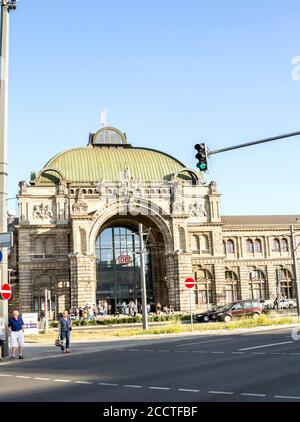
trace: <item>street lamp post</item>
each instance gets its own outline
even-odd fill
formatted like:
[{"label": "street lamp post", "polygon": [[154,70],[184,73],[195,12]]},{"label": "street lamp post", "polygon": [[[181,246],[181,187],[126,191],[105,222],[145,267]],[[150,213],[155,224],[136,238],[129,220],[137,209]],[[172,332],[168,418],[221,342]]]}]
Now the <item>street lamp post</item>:
[{"label": "street lamp post", "polygon": [[299,299],[300,301],[299,282],[299,276],[297,258],[297,249],[295,231],[293,224],[290,227],[291,240],[291,244],[293,265],[293,269],[294,281],[296,289],[297,309],[298,316],[300,316],[300,306]]},{"label": "street lamp post", "polygon": [[[0,233],[7,233],[7,160],[7,133],[8,111],[8,70],[9,48],[9,13],[16,9],[16,0],[0,0],[1,15],[0,24],[1,25],[0,30]],[[0,284],[7,282],[8,269],[7,252],[5,248],[2,252],[3,256],[3,260],[0,266]],[[0,317],[3,317],[7,322],[8,316],[8,303],[5,301],[0,301]],[[4,341],[3,352],[4,357],[8,357],[8,342]]]}]

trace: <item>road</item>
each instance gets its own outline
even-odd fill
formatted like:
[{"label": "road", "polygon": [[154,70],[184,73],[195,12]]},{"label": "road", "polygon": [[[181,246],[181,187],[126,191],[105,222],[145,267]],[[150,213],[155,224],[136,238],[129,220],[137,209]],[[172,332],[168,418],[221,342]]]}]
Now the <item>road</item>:
[{"label": "road", "polygon": [[300,342],[292,340],[290,328],[242,334],[187,336],[146,340],[119,341],[108,343],[80,346],[73,354],[63,355],[57,352],[57,356],[41,355],[36,359],[5,363],[0,366],[0,401],[15,401],[112,402],[227,402],[300,401]]}]

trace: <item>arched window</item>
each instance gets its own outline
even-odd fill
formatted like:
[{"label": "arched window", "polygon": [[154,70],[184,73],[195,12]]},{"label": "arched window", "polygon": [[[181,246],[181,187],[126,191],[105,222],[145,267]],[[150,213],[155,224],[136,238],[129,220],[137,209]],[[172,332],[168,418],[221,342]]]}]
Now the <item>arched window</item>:
[{"label": "arched window", "polygon": [[196,282],[196,288],[195,292],[196,298],[196,304],[212,304],[213,302],[213,277],[211,273],[207,270],[203,270],[201,269],[196,272],[195,276]]},{"label": "arched window", "polygon": [[194,253],[199,253],[200,251],[200,244],[199,237],[197,235],[193,235],[191,240],[191,244],[192,250]]},{"label": "arched window", "polygon": [[289,250],[288,241],[286,239],[282,239],[281,244],[281,251],[284,252],[288,252]]},{"label": "arched window", "polygon": [[179,246],[180,250],[185,250],[186,248],[186,243],[185,232],[184,228],[180,227],[179,227],[178,231],[179,235]]},{"label": "arched window", "polygon": [[225,289],[226,303],[230,303],[238,300],[238,278],[236,274],[232,271],[226,271],[225,274]]},{"label": "arched window", "polygon": [[55,254],[54,251],[54,246],[53,239],[50,237],[49,237],[45,239],[45,257],[48,258],[53,258]]},{"label": "arched window", "polygon": [[260,239],[256,239],[254,243],[255,247],[255,252],[258,253],[262,253],[262,244]]},{"label": "arched window", "polygon": [[234,249],[234,244],[233,240],[229,239],[228,241],[227,239],[226,246],[226,250],[227,254],[234,254],[235,250]]},{"label": "arched window", "polygon": [[38,259],[39,258],[43,258],[44,254],[44,249],[43,242],[41,238],[36,238],[34,241],[34,258]]},{"label": "arched window", "polygon": [[200,249],[202,253],[209,253],[209,239],[207,235],[202,235],[200,238]]},{"label": "arched window", "polygon": [[250,239],[249,238],[246,242],[246,249],[248,254],[252,254],[254,251],[253,241]]},{"label": "arched window", "polygon": [[87,251],[87,246],[86,231],[82,228],[80,228],[80,235],[81,251],[82,253],[86,253]]},{"label": "arched window", "polygon": [[249,277],[249,288],[250,298],[253,299],[265,299],[266,297],[266,283],[265,276],[262,271],[258,270],[254,270],[250,272]]},{"label": "arched window", "polygon": [[293,297],[292,292],[292,277],[290,271],[284,268],[279,270],[280,289],[281,295],[283,298],[287,298],[289,299]]},{"label": "arched window", "polygon": [[280,252],[280,241],[278,239],[274,239],[273,242],[273,252]]}]

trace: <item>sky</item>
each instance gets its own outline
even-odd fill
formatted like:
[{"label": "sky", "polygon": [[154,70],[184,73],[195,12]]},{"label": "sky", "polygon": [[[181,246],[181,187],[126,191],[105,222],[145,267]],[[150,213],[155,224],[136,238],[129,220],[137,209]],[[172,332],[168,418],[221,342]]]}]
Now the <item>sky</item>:
[{"label": "sky", "polygon": [[[206,142],[211,150],[218,148],[300,130],[300,80],[292,79],[292,59],[300,54],[299,0],[253,0],[249,2],[234,0],[106,0],[60,0],[19,0],[17,11],[10,14],[9,161],[9,197],[14,198],[18,191],[18,181],[29,180],[31,171],[39,171],[50,158],[62,150],[87,144],[89,133],[99,129],[101,109],[107,108],[109,123],[126,132],[129,143],[136,146],[158,149],[173,155],[188,167],[196,168],[194,144],[200,141]],[[210,174],[205,176],[207,181],[215,180],[222,195],[222,214],[300,214],[299,184],[300,180],[300,136],[291,139],[216,155],[210,159]],[[13,209],[17,204],[13,199],[8,206]]]}]

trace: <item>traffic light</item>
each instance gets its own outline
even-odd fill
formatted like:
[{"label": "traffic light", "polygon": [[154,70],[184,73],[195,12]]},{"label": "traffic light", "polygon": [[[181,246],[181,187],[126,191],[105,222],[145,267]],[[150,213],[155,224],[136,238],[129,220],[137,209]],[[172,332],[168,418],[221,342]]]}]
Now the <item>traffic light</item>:
[{"label": "traffic light", "polygon": [[15,284],[18,280],[18,271],[12,270],[13,269],[8,269],[8,284],[12,285]]},{"label": "traffic light", "polygon": [[197,167],[201,172],[207,172],[208,170],[208,152],[206,143],[202,143],[200,144],[196,144],[195,147],[196,151],[197,149],[197,153],[195,157],[198,160]]}]

